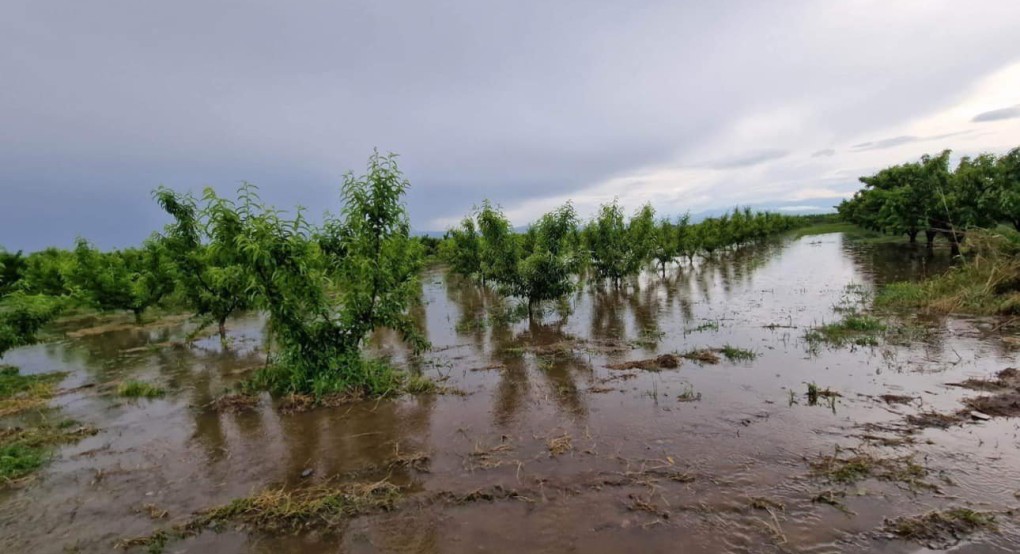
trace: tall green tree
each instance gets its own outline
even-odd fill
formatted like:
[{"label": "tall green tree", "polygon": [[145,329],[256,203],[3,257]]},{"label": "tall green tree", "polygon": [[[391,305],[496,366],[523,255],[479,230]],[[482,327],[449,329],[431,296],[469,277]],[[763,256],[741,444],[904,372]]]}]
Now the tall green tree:
[{"label": "tall green tree", "polygon": [[276,391],[321,394],[344,391],[382,394],[399,387],[401,376],[384,364],[362,358],[361,347],[375,328],[386,327],[399,331],[416,351],[428,346],[407,312],[418,293],[417,275],[422,263],[421,244],[409,235],[409,219],[402,199],[409,185],[397,166],[395,156],[372,154],[365,175],[345,174],[341,192],[344,204],[340,215],[316,231],[299,210],[292,218],[262,203],[254,186],[245,184],[238,193],[234,217],[211,218],[211,234],[228,233],[219,228],[239,225],[234,242],[248,278],[248,288],[257,306],[269,313],[273,335],[281,349],[276,364],[259,373],[257,382]]},{"label": "tall green tree", "polygon": [[534,307],[544,301],[558,299],[571,292],[573,288],[573,275],[577,270],[577,216],[572,204],[568,203],[542,216],[537,223],[530,228],[527,255],[518,262],[515,277],[509,284],[510,294],[527,299],[529,317],[534,317]]},{"label": "tall green tree", "polygon": [[505,283],[512,283],[516,281],[517,265],[521,256],[520,244],[512,229],[510,222],[499,208],[492,205],[489,201],[485,200],[477,216],[478,226],[480,237],[479,256],[480,260],[480,272],[483,282]]},{"label": "tall green tree", "polygon": [[222,343],[226,344],[227,336],[226,321],[235,312],[251,307],[251,297],[248,289],[250,277],[242,254],[238,249],[238,239],[242,229],[241,220],[232,202],[218,197],[208,188],[205,193],[205,205],[201,209],[192,195],[180,194],[165,188],[159,188],[154,194],[161,208],[173,218],[173,222],[167,225],[160,240],[168,255],[177,266],[176,276],[183,296],[196,315],[215,323]]}]

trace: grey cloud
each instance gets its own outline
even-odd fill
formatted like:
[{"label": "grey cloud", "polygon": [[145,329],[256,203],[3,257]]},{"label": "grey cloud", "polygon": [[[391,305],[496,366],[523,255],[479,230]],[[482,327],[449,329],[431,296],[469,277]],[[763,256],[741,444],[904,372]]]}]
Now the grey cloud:
[{"label": "grey cloud", "polygon": [[[648,168],[679,164],[694,152],[717,168],[733,170],[736,186],[754,188],[758,183],[742,179],[740,170],[754,167],[756,172],[795,162],[788,152],[810,149],[793,135],[775,148],[751,135],[724,150],[749,152],[729,159],[702,148],[750,118],[788,105],[797,113],[824,113],[823,131],[834,136],[859,136],[945,108],[978,79],[1020,58],[1015,32],[1020,15],[1008,1],[954,17],[953,41],[930,36],[930,27],[946,17],[941,8],[883,11],[883,33],[877,33],[867,11],[853,14],[800,0],[770,6],[748,0],[726,5],[651,0],[640,10],[609,0],[505,3],[359,0],[289,4],[256,0],[239,5],[186,0],[164,3],[8,0],[0,24],[0,244],[10,248],[38,248],[52,243],[66,246],[79,233],[105,246],[136,243],[165,222],[149,196],[153,187],[234,189],[241,179],[260,184],[265,198],[281,207],[305,204],[313,215],[337,206],[341,173],[360,169],[372,147],[398,152],[412,186],[408,201],[413,225],[421,230],[437,219],[458,216],[485,197],[508,206],[527,199],[582,194],[587,187]],[[923,62],[939,58],[939,71],[931,72]]]},{"label": "grey cloud", "polygon": [[786,157],[791,152],[784,150],[770,149],[747,152],[726,158],[724,158],[701,164],[695,164],[696,167],[706,167],[714,169],[725,169],[746,168]]},{"label": "grey cloud", "polygon": [[851,146],[854,151],[872,150],[889,148],[923,140],[915,136],[899,136],[871,142],[865,142]]},{"label": "grey cloud", "polygon": [[908,135],[900,136],[869,142],[860,143],[852,146],[851,149],[856,152],[871,150],[887,149],[906,144],[927,141],[935,141],[963,135],[972,134],[971,130],[965,130],[956,132],[930,136],[922,137]]},{"label": "grey cloud", "polygon": [[811,158],[831,157],[835,154],[835,150],[830,148],[831,149],[825,149],[819,150],[811,154]]},{"label": "grey cloud", "polygon": [[974,122],[986,122],[1003,120],[1016,118],[1020,117],[1020,105],[984,112],[977,115],[971,120]]}]

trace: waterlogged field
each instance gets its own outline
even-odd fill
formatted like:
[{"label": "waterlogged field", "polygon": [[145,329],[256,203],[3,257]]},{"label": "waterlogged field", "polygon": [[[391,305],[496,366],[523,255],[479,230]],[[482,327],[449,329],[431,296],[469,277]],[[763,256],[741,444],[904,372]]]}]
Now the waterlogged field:
[{"label": "waterlogged field", "polygon": [[188,324],[174,317],[142,328],[126,321],[67,321],[53,331],[55,341],[10,352],[5,360],[27,373],[68,372],[49,408],[20,416],[36,422],[74,420],[83,431],[55,449],[51,460],[31,477],[7,484],[0,494],[0,552],[107,552],[111,550],[185,552],[834,552],[915,552],[925,548],[977,552],[1020,551],[1020,530],[1011,509],[1020,503],[1020,450],[1009,401],[976,403],[1009,389],[1017,350],[998,319],[878,317],[867,312],[874,286],[945,270],[946,259],[903,245],[855,243],[831,234],[791,239],[720,255],[717,260],[643,276],[636,291],[585,288],[535,322],[514,318],[501,300],[436,269],[423,278],[423,304],[414,310],[434,349],[412,360],[393,335],[376,334],[375,351],[440,382],[441,392],[311,409],[265,396],[254,406],[214,402],[228,388],[264,363],[263,320],[253,315],[232,321],[230,349],[222,349],[217,336],[183,347]]}]

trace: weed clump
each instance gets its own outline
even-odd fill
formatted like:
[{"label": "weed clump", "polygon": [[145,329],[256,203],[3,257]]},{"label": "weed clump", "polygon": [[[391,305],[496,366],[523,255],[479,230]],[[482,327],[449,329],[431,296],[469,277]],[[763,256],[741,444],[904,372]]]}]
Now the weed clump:
[{"label": "weed clump", "polygon": [[159,386],[144,382],[134,380],[130,380],[121,383],[116,390],[118,396],[129,398],[146,398],[151,399],[163,397],[166,393],[165,389]]},{"label": "weed clump", "polygon": [[935,489],[934,485],[927,482],[928,470],[915,462],[911,456],[906,456],[891,458],[882,458],[869,453],[855,450],[848,450],[849,455],[842,455],[838,449],[834,454],[823,456],[810,463],[812,474],[834,483],[849,485],[870,478],[902,484],[911,489]]},{"label": "weed clump", "polygon": [[965,262],[940,275],[921,282],[901,282],[885,286],[875,298],[875,306],[892,310],[921,310],[933,313],[968,313],[982,315],[1015,315],[1020,313],[1020,243],[1000,233],[976,230],[968,234],[969,252]]},{"label": "weed clump", "polygon": [[241,524],[264,533],[283,533],[314,528],[332,528],[356,516],[393,510],[404,493],[400,487],[384,481],[370,483],[335,483],[295,490],[271,489],[252,496],[237,499],[227,504],[202,511],[187,522],[144,536],[124,540],[117,543],[119,548],[146,547],[152,552],[161,552],[168,542],[194,536],[207,529],[220,529],[228,523]]},{"label": "weed clump", "polygon": [[59,382],[66,377],[67,373],[59,372],[29,375],[22,375],[17,368],[10,366],[0,366],[0,417],[10,415],[27,410],[42,407],[52,397]]},{"label": "weed clump", "polygon": [[736,347],[727,344],[718,350],[726,359],[732,362],[739,361],[753,361],[758,355],[753,351]]},{"label": "weed clump", "polygon": [[27,476],[41,467],[48,459],[54,446],[63,443],[70,442],[99,433],[94,427],[80,426],[72,420],[66,420],[55,425],[45,425],[27,428],[13,427],[0,430],[0,482],[7,484]]},{"label": "weed clump", "polygon": [[919,543],[928,548],[941,550],[949,548],[957,544],[965,537],[979,530],[996,528],[995,518],[993,514],[979,512],[966,508],[954,508],[944,511],[934,511],[918,516],[905,516],[885,521],[884,530],[902,539]]},{"label": "weed clump", "polygon": [[696,392],[691,384],[686,383],[681,391],[677,396],[677,400],[683,402],[688,402],[701,401],[702,396],[700,392]]},{"label": "weed clump", "polygon": [[885,324],[876,317],[858,313],[849,313],[839,321],[813,328],[804,337],[811,344],[824,343],[839,347],[847,345],[868,346],[878,346],[878,334],[886,330]]}]

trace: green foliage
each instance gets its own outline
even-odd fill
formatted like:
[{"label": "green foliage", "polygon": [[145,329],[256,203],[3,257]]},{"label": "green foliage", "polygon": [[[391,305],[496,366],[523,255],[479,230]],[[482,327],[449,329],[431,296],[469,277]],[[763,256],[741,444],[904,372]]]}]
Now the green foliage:
[{"label": "green foliage", "polygon": [[0,429],[0,484],[7,483],[24,477],[40,468],[49,458],[54,445],[73,441],[96,434],[96,429],[79,425],[71,420],[63,420],[55,425],[47,424],[27,428],[13,427]]},{"label": "green foliage", "polygon": [[311,227],[300,210],[291,219],[261,202],[253,185],[242,185],[236,203],[222,201],[210,191],[206,193],[207,202],[221,212],[208,220],[211,237],[231,237],[234,259],[243,269],[253,304],[269,313],[273,336],[281,348],[276,364],[261,372],[255,383],[279,392],[326,394],[333,392],[361,392],[376,394],[399,387],[402,377],[382,362],[362,360],[360,350],[364,341],[375,328],[386,327],[400,332],[416,351],[427,347],[427,343],[414,327],[406,311],[418,294],[417,275],[422,265],[422,245],[409,236],[409,222],[402,199],[409,184],[398,169],[394,156],[371,155],[366,175],[346,174],[342,188],[344,207],[339,217],[330,216],[320,230]]},{"label": "green foliage", "polygon": [[[592,266],[596,276],[600,279],[608,279],[615,287],[619,287],[623,278],[637,273],[645,261],[641,258],[641,254],[648,246],[649,236],[644,236],[648,231],[644,221],[637,225],[627,225],[622,207],[615,200],[611,203],[603,205],[595,219],[585,228],[584,234],[592,262]],[[633,234],[639,234],[647,241],[642,244],[632,244],[631,239]]]},{"label": "green foliage", "polygon": [[72,252],[65,250],[51,247],[31,254],[25,258],[25,265],[20,288],[28,293],[55,296],[73,295],[74,290],[71,278],[75,265],[75,257]]},{"label": "green foliage", "polygon": [[250,308],[253,303],[248,291],[250,277],[242,254],[238,249],[238,238],[242,230],[240,216],[231,202],[218,197],[208,188],[204,195],[204,206],[200,209],[193,196],[178,194],[166,188],[160,188],[155,193],[156,200],[164,210],[174,218],[174,222],[167,225],[159,241],[178,269],[174,274],[178,282],[180,291],[197,316],[207,318],[216,323],[222,341],[226,340],[225,321],[236,311]]},{"label": "green foliage", "polygon": [[576,212],[571,204],[567,203],[559,208],[542,216],[536,225],[529,229],[528,253],[526,257],[518,262],[514,280],[509,284],[513,295],[527,299],[528,309],[531,316],[533,306],[544,301],[562,298],[573,290],[572,276],[576,269],[578,258],[576,253],[579,241]]},{"label": "green foliage", "polygon": [[442,251],[443,258],[449,265],[452,272],[465,276],[470,277],[481,275],[481,238],[477,231],[474,218],[467,217],[462,220],[460,228],[450,230],[444,242],[446,246]]},{"label": "green foliage", "polygon": [[129,398],[146,398],[150,399],[165,396],[165,390],[159,386],[144,382],[133,380],[129,380],[118,385],[116,392],[118,396]]},{"label": "green foliage", "polygon": [[17,368],[8,366],[0,366],[0,400],[8,399],[31,392],[35,389],[41,386],[46,387],[55,384],[64,378],[67,374],[58,372],[27,375],[21,375]]},{"label": "green foliage", "polygon": [[26,264],[26,260],[21,251],[14,253],[9,253],[0,246],[0,296],[12,292],[22,279],[24,274]]},{"label": "green foliage", "polygon": [[976,230],[971,232],[967,262],[955,266],[948,271],[920,282],[905,282],[888,284],[877,292],[875,306],[883,309],[916,311],[921,310],[936,313],[966,313],[986,315],[1020,315],[1020,236],[1007,229],[1002,232]]},{"label": "green foliage", "polygon": [[844,220],[868,229],[893,234],[906,234],[911,242],[915,242],[918,234],[923,231],[930,247],[937,235],[945,236],[956,253],[968,230],[978,228],[993,228],[1001,222],[1008,222],[1020,230],[1020,147],[1002,156],[987,154],[962,158],[954,169],[950,167],[950,151],[946,150],[935,156],[925,155],[918,161],[885,168],[872,175],[859,178],[865,187],[838,206],[839,214]]},{"label": "green foliage", "polygon": [[71,280],[86,302],[99,310],[129,310],[134,313],[136,320],[140,321],[143,313],[146,309],[156,304],[173,291],[175,267],[164,245],[157,239],[149,239],[141,249],[129,249],[101,252],[83,239],[78,238],[74,252],[75,262],[71,275]]},{"label": "green foliage", "polygon": [[716,250],[763,240],[807,221],[803,219],[768,213],[754,213],[750,209],[736,210],[719,218],[711,218],[693,225],[688,214],[674,222],[664,218],[656,223],[654,208],[648,203],[628,219],[618,201],[603,205],[594,219],[581,228],[574,207],[569,203],[544,215],[523,234],[516,235],[503,212],[486,200],[476,214],[463,220],[459,227],[448,231],[440,250],[452,272],[465,276],[472,276],[505,294],[527,299],[529,309],[543,301],[563,298],[574,289],[575,277],[590,274],[597,281],[607,281],[618,289],[626,278],[636,275],[652,261],[664,277],[668,266],[681,256],[692,260],[699,252],[709,256]]},{"label": "green foliage", "polygon": [[518,239],[515,235],[509,221],[500,209],[486,200],[477,216],[478,227],[481,237],[479,249],[480,267],[480,276],[483,283],[491,281],[497,284],[515,283],[517,266],[521,256],[521,249]]},{"label": "green foliage", "polygon": [[39,295],[29,295],[19,291],[4,297],[0,300],[0,359],[10,349],[31,344],[35,342],[36,335],[42,327],[56,317],[62,307],[62,303],[60,299]]}]

